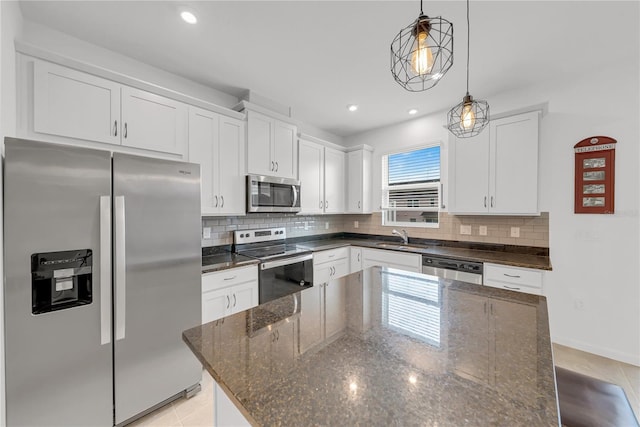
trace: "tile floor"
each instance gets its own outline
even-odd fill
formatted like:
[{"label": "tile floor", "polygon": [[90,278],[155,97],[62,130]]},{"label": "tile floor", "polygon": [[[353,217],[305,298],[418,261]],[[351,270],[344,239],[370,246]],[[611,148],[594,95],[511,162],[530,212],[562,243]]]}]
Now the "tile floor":
[{"label": "tile floor", "polygon": [[[556,365],[620,385],[624,389],[636,415],[640,420],[640,367],[633,366],[557,344],[553,344],[554,358]],[[202,391],[190,399],[182,398],[155,411],[130,425],[132,427],[197,427],[213,425],[213,380],[207,372],[203,370]]]}]

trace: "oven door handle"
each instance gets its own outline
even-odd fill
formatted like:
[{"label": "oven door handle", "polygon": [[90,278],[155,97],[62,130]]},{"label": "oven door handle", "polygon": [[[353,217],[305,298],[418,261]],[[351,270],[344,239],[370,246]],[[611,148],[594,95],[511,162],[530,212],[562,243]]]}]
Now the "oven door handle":
[{"label": "oven door handle", "polygon": [[268,262],[264,262],[260,264],[260,269],[265,270],[282,266],[293,264],[310,260],[313,258],[313,253],[303,255],[291,258],[286,258],[278,260]]},{"label": "oven door handle", "polygon": [[298,198],[298,191],[295,185],[292,185],[293,197],[294,195],[292,206],[290,207],[296,207],[297,202]]}]

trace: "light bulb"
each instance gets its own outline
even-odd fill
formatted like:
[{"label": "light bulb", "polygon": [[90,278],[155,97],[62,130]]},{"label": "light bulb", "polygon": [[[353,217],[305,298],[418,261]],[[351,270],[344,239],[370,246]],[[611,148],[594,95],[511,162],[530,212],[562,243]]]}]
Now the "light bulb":
[{"label": "light bulb", "polygon": [[466,130],[472,129],[475,124],[475,114],[472,107],[472,103],[465,103],[462,111],[460,125],[461,129]]},{"label": "light bulb", "polygon": [[428,33],[425,30],[418,33],[416,39],[415,48],[413,51],[411,58],[411,66],[412,72],[416,75],[422,75],[429,74],[433,66],[433,54],[427,42]]}]

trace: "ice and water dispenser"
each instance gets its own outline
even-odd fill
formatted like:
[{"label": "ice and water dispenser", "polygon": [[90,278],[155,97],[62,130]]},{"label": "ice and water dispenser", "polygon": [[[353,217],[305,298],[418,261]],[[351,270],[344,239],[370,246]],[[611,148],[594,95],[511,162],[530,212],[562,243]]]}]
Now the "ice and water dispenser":
[{"label": "ice and water dispenser", "polygon": [[32,293],[32,314],[40,314],[69,308],[92,303],[92,251],[88,249],[76,250],[32,254],[31,259]]}]

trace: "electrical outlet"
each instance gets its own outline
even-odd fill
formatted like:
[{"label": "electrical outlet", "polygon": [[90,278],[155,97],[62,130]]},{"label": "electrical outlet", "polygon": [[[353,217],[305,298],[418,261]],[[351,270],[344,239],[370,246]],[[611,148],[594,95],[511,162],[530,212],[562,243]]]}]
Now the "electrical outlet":
[{"label": "electrical outlet", "polygon": [[354,228],[357,229],[359,228],[359,221],[354,221]]},{"label": "electrical outlet", "polygon": [[204,227],[203,230],[203,239],[210,239],[211,237],[211,228],[209,227]]},{"label": "electrical outlet", "polygon": [[329,228],[329,222],[325,222],[325,229],[328,230]]},{"label": "electrical outlet", "polygon": [[510,236],[515,238],[519,238],[520,236],[520,228],[518,227],[511,227]]},{"label": "electrical outlet", "polygon": [[574,308],[579,311],[583,311],[584,309],[584,303],[583,299],[579,298],[575,298],[577,299],[574,299]]},{"label": "electrical outlet", "polygon": [[480,226],[479,227],[479,235],[482,236],[486,236],[487,234],[487,226],[482,225]]},{"label": "electrical outlet", "polygon": [[471,225],[460,225],[460,234],[465,235],[471,235]]},{"label": "electrical outlet", "polygon": [[308,225],[308,221],[305,221],[304,224],[304,230],[307,231],[308,231],[309,227]]}]

